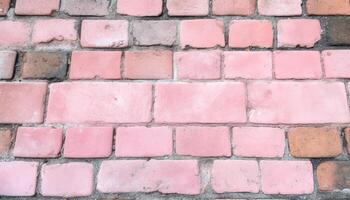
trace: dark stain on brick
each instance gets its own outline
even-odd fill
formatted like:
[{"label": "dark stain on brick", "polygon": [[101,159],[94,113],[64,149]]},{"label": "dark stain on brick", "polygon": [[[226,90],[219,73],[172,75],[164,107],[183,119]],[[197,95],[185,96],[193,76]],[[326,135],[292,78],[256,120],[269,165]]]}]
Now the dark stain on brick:
[{"label": "dark stain on brick", "polygon": [[327,36],[327,40],[330,45],[349,45],[350,43],[350,18],[338,17],[333,17],[335,18],[330,18],[328,19]]}]

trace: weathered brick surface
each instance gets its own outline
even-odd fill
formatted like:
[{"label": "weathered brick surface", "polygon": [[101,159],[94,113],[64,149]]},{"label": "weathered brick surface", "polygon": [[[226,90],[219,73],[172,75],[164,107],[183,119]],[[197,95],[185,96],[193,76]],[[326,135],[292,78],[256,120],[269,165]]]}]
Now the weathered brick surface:
[{"label": "weathered brick surface", "polygon": [[9,0],[0,0],[0,16],[2,16],[6,15],[8,10],[10,6],[10,2],[12,1]]},{"label": "weathered brick surface", "polygon": [[308,0],[306,5],[307,7],[307,13],[311,15],[350,15],[350,5],[348,1],[346,0],[331,0],[333,1],[325,0]]},{"label": "weathered brick surface", "polygon": [[1,30],[0,33],[0,46],[1,48],[12,47],[24,47],[28,45],[30,33],[30,25],[28,22],[22,21],[18,21],[2,20],[0,23]]},{"label": "weathered brick surface", "polygon": [[17,53],[14,51],[0,51],[0,79],[11,79],[13,76],[15,65],[16,57]]},{"label": "weathered brick surface", "polygon": [[15,13],[18,15],[50,15],[52,14],[59,9],[60,1],[61,0],[16,0]]},{"label": "weathered brick surface", "polygon": [[327,30],[327,39],[329,44],[332,45],[349,45],[350,43],[350,19],[348,18],[329,18],[327,22],[328,25]]},{"label": "weathered brick surface", "polygon": [[349,78],[350,76],[350,67],[349,69],[350,62],[348,58],[350,55],[350,51],[348,50],[327,50],[322,52],[322,56],[325,73],[325,77],[330,78]]},{"label": "weathered brick surface", "polygon": [[162,12],[162,4],[163,4],[162,0],[119,0],[117,3],[117,13],[124,15],[139,16],[159,16]]},{"label": "weathered brick surface", "polygon": [[302,0],[258,0],[258,11],[260,15],[275,16],[290,16],[301,15],[302,13]]},{"label": "weathered brick surface", "polygon": [[256,7],[256,0],[213,0],[212,5],[213,9],[212,11],[214,15],[218,15],[222,16],[229,15],[239,15],[248,16],[254,14]]},{"label": "weathered brick surface", "polygon": [[350,129],[349,128],[345,128],[344,131],[346,145],[347,149],[346,147],[348,154],[350,154]]},{"label": "weathered brick surface", "polygon": [[61,11],[62,11],[72,16],[103,16],[108,15],[109,1],[107,0],[61,0]]},{"label": "weathered brick surface", "polygon": [[0,129],[0,157],[5,156],[9,154],[10,147],[11,145],[12,137],[11,130],[7,129]]},{"label": "weathered brick surface", "polygon": [[166,6],[168,10],[168,14],[171,16],[203,16],[208,15],[209,11],[209,1],[207,0],[167,0],[167,2]]},{"label": "weathered brick surface", "polygon": [[327,161],[322,163],[317,166],[317,179],[320,192],[321,191],[330,191],[341,190],[350,188],[349,178],[350,164],[348,161]]}]

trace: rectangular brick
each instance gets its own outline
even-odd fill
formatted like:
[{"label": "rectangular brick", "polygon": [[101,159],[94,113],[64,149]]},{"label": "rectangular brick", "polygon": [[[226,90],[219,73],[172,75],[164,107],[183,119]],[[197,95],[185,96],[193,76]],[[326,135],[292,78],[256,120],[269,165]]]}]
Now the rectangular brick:
[{"label": "rectangular brick", "polygon": [[338,191],[336,192],[342,191],[342,192],[350,188],[350,179],[348,175],[350,170],[350,163],[347,161],[325,161],[327,162],[323,162],[317,166],[317,170],[316,171],[318,186],[318,190],[322,192],[332,192]]},{"label": "rectangular brick", "polygon": [[310,15],[350,15],[350,5],[348,0],[307,0],[306,9],[307,7],[307,13]]},{"label": "rectangular brick", "polygon": [[0,23],[1,30],[0,33],[0,47],[2,48],[15,47],[23,47],[27,46],[27,43],[29,40],[30,35],[31,31],[30,25],[28,22],[22,21],[18,21],[2,20]]},{"label": "rectangular brick", "polygon": [[336,46],[339,45],[349,45],[350,43],[350,18],[341,18],[335,17],[337,18],[328,18],[327,21],[326,33],[327,39],[327,43],[330,45]]},{"label": "rectangular brick", "polygon": [[0,157],[5,156],[7,156],[10,152],[10,150],[12,138],[11,130],[9,129],[0,129]]},{"label": "rectangular brick", "polygon": [[71,16],[104,16],[109,14],[108,10],[110,2],[111,1],[105,0],[61,0],[61,10]]},{"label": "rectangular brick", "polygon": [[166,6],[168,10],[168,15],[171,16],[204,16],[208,15],[209,11],[209,1],[207,0],[167,0],[167,2]]},{"label": "rectangular brick", "polygon": [[51,15],[56,11],[58,11],[60,4],[60,0],[16,0],[15,11],[16,15]]},{"label": "rectangular brick", "polygon": [[119,14],[126,15],[143,17],[144,16],[157,16],[161,15],[163,2],[162,0],[118,0],[117,3],[117,7],[116,12]]},{"label": "rectangular brick", "polygon": [[325,73],[325,77],[328,78],[350,78],[350,59],[349,61],[350,54],[350,50],[327,50],[322,52],[322,56],[324,67]]},{"label": "rectangular brick", "polygon": [[0,16],[5,16],[7,13],[10,7],[10,4],[11,0],[0,0]]},{"label": "rectangular brick", "polygon": [[10,79],[13,77],[17,53],[16,51],[0,51],[0,79]]},{"label": "rectangular brick", "polygon": [[301,15],[302,13],[302,0],[258,0],[258,10],[260,15],[275,16],[292,16]]},{"label": "rectangular brick", "polygon": [[240,15],[244,16],[253,15],[255,11],[256,7],[256,0],[213,0],[212,5],[212,11],[214,15]]}]

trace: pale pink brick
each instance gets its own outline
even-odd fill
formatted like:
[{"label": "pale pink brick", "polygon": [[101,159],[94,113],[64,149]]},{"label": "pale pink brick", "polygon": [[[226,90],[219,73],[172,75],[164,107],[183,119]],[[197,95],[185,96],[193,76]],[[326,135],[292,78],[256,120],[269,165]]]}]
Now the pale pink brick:
[{"label": "pale pink brick", "polygon": [[172,129],[165,127],[118,127],[116,135],[116,157],[147,157],[166,156],[172,154],[172,148],[173,144],[172,137]]},{"label": "pale pink brick", "polygon": [[12,161],[14,162],[0,162],[0,196],[31,196],[35,195],[36,186],[37,178],[37,173],[38,163],[33,162]]},{"label": "pale pink brick", "polygon": [[17,55],[17,52],[13,51],[0,51],[0,79],[11,79],[13,76],[15,64],[16,59]]},{"label": "pale pink brick", "polygon": [[283,130],[278,128],[260,127],[238,127],[233,129],[233,134],[232,138],[233,148],[233,153],[235,156],[246,157],[281,157],[284,155],[285,141],[285,135]]},{"label": "pale pink brick", "polygon": [[213,14],[216,15],[242,15],[244,16],[253,15],[255,11],[256,7],[256,0],[213,0],[212,6]]},{"label": "pale pink brick", "polygon": [[302,13],[302,0],[258,0],[258,11],[260,15],[275,16],[292,16],[301,15]]},{"label": "pale pink brick", "polygon": [[128,46],[128,22],[125,20],[85,20],[82,22],[81,33],[81,47],[106,48],[120,48]]},{"label": "pale pink brick", "polygon": [[208,15],[209,11],[209,1],[207,0],[167,0],[167,4],[166,6],[168,10],[168,15],[171,16],[204,16]]},{"label": "pale pink brick", "polygon": [[181,22],[180,29],[180,43],[182,48],[190,47],[199,48],[208,48],[218,46],[225,47],[224,29],[224,25],[223,21],[219,20],[211,19],[199,19],[197,20],[185,20]]},{"label": "pale pink brick", "polygon": [[139,192],[149,192],[172,193],[192,195],[199,194],[200,192],[200,180],[197,160],[152,160],[148,161],[142,160],[120,160],[118,161],[103,161],[97,179],[97,190],[104,193],[116,193]]},{"label": "pale pink brick", "polygon": [[162,9],[163,1],[161,0],[118,0],[117,3],[117,13],[126,15],[137,16],[158,16],[162,14]]},{"label": "pale pink brick", "polygon": [[271,21],[267,20],[233,20],[230,25],[229,32],[229,46],[233,48],[240,48],[253,47],[268,48],[272,47],[273,43],[273,29]]},{"label": "pale pink brick", "polygon": [[84,196],[88,196],[92,194],[93,186],[93,168],[92,164],[88,163],[84,163],[74,162],[76,163],[56,164],[51,165],[47,164],[42,166],[41,175],[41,194],[44,196],[74,197]]},{"label": "pale pink brick", "polygon": [[20,21],[16,21],[2,20],[4,21],[0,21],[0,30],[1,28],[0,35],[0,47],[4,48],[9,47],[20,47],[27,46],[27,44],[31,30],[30,25],[28,22]]},{"label": "pale pink brick", "polygon": [[269,51],[228,51],[224,53],[224,76],[229,79],[232,78],[259,79],[268,79],[272,77],[272,53]]},{"label": "pale pink brick", "polygon": [[314,79],[318,79],[322,77],[322,70],[321,57],[319,51],[275,51],[273,57],[274,55],[274,65],[275,75],[277,79],[309,79],[307,78]]},{"label": "pale pink brick", "polygon": [[69,15],[74,16],[104,16],[109,14],[108,10],[110,2],[109,0],[62,0],[61,3],[61,10]]},{"label": "pale pink brick", "polygon": [[231,156],[231,146],[229,129],[226,127],[196,127],[192,126],[190,127],[182,127],[176,128],[176,153],[180,155],[197,156],[205,157],[224,156]]},{"label": "pale pink brick", "polygon": [[61,0],[16,0],[15,13],[17,15],[50,15],[52,14],[59,9],[60,1]]},{"label": "pale pink brick", "polygon": [[62,83],[51,84],[48,106],[47,121],[49,123],[58,123],[62,122],[75,123],[108,123],[149,122],[151,119],[151,108],[152,98],[151,85],[146,83],[129,83],[107,82],[64,82]]},{"label": "pale pink brick", "polygon": [[70,79],[121,79],[121,71],[120,69],[122,52],[118,51],[73,51],[71,59],[71,63],[70,67],[69,76]]},{"label": "pale pink brick", "polygon": [[187,123],[191,122],[206,123],[217,123],[240,122],[246,122],[246,110],[245,106],[246,100],[245,96],[246,94],[244,84],[239,82],[216,82],[214,83],[160,83],[156,85],[155,94],[154,116],[156,122],[173,123]]},{"label": "pale pink brick", "polygon": [[347,98],[344,84],[340,82],[330,82],[312,81],[306,82],[284,81],[276,81],[272,82],[261,81],[248,84],[248,95],[250,111],[249,116],[250,121],[256,123],[271,123],[275,124],[284,123],[292,124],[303,123],[338,123],[349,122],[349,109],[347,103]]},{"label": "pale pink brick", "polygon": [[62,129],[58,128],[40,127],[19,127],[17,131],[15,145],[13,152],[14,157],[23,157],[44,158],[53,158],[58,157],[61,149],[62,143]]},{"label": "pale pink brick", "polygon": [[172,51],[164,50],[149,50],[145,51],[126,51],[124,61],[124,78],[131,79],[168,79],[172,78],[173,70],[173,64],[172,66],[173,59],[173,55]]},{"label": "pale pink brick", "polygon": [[350,59],[349,61],[350,55],[350,50],[327,50],[322,52],[322,55],[325,72],[325,76],[328,78],[350,78]]},{"label": "pale pink brick", "polygon": [[197,51],[175,52],[175,64],[177,68],[177,75],[178,79],[219,79],[221,75],[221,51],[213,51]]},{"label": "pale pink brick", "polygon": [[0,123],[39,123],[43,122],[44,103],[47,87],[47,82],[21,82],[23,83],[15,82],[1,82],[0,85],[0,111]]},{"label": "pale pink brick", "polygon": [[101,158],[110,156],[112,151],[113,131],[113,127],[79,127],[75,128],[69,128],[66,132],[65,142],[64,147],[64,157],[69,158]]},{"label": "pale pink brick", "polygon": [[313,171],[311,162],[307,161],[261,161],[260,164],[261,172],[261,176],[262,192],[266,194],[308,194],[312,193],[314,188],[313,177]]},{"label": "pale pink brick", "polygon": [[321,28],[319,20],[313,19],[287,19],[278,21],[277,28],[278,36],[277,34],[278,42],[278,47],[305,47],[309,48],[314,46],[316,42],[318,42],[321,38]]},{"label": "pale pink brick", "polygon": [[258,193],[260,185],[259,174],[259,169],[257,161],[241,160],[215,160],[213,164],[211,175],[211,184],[213,189],[216,193],[235,192],[243,192]]}]

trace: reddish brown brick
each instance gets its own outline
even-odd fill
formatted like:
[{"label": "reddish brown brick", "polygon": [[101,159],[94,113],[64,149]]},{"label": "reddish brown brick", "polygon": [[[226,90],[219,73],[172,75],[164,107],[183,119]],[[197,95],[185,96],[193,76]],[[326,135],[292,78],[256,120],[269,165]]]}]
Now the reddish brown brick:
[{"label": "reddish brown brick", "polygon": [[0,0],[0,16],[2,16],[6,15],[10,5],[10,0]]},{"label": "reddish brown brick", "polygon": [[350,15],[350,5],[349,0],[308,0],[307,3],[307,13],[310,15]]},{"label": "reddish brown brick", "polygon": [[344,131],[345,138],[347,147],[347,151],[350,155],[350,128],[346,128]]},{"label": "reddish brown brick", "polygon": [[7,129],[0,129],[0,156],[7,155],[9,151],[11,143],[12,136],[11,135],[11,131]]},{"label": "reddish brown brick", "polygon": [[320,164],[317,168],[317,175],[318,187],[320,191],[332,191],[336,190],[349,189],[350,187],[350,162],[348,161],[328,161]]}]

